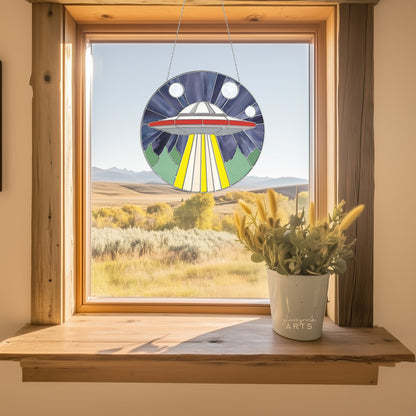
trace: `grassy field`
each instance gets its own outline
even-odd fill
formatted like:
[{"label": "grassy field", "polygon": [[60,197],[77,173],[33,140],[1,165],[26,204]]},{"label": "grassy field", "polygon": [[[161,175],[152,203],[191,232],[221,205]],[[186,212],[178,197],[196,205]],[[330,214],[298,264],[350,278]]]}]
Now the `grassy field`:
[{"label": "grassy field", "polygon": [[[124,205],[135,205],[143,207],[159,202],[167,203],[173,208],[177,207],[185,200],[191,197],[194,193],[184,192],[168,185],[152,184],[126,184],[102,182],[92,182],[92,202],[93,208],[114,207],[120,207]],[[232,214],[237,206],[237,200],[228,200],[223,197],[230,193],[230,189],[226,189],[215,192],[215,202],[214,213],[219,216]],[[288,197],[293,200],[295,195],[296,186],[283,186],[285,187],[275,188],[277,192]],[[308,185],[298,185],[298,192],[304,192],[308,190]],[[265,193],[266,189],[259,189],[250,191],[254,193]]]},{"label": "grassy field", "polygon": [[264,298],[268,297],[267,287],[266,272],[264,265],[252,263],[249,258],[249,253],[237,246],[235,251],[224,256],[219,256],[202,263],[192,263],[175,259],[161,255],[145,255],[138,258],[123,255],[115,260],[94,260],[92,267],[92,277],[91,292],[92,296],[117,297],[171,297]]},{"label": "grassy field", "polygon": [[[240,198],[254,206],[258,193],[264,194],[266,190],[257,190],[250,192],[240,190],[216,192],[209,209],[202,203],[196,208],[190,205],[179,214],[180,210],[196,197],[191,193],[185,193],[165,185],[93,183],[92,203],[91,256],[91,295],[95,297],[171,297],[234,298],[268,298],[268,292],[265,265],[251,262],[250,255],[236,239],[232,215]],[[295,201],[282,193],[279,197],[279,205],[287,217],[295,211]],[[303,207],[307,201],[307,184],[298,190],[303,192]],[[189,225],[189,219],[193,217],[196,210],[202,218]],[[294,192],[297,187],[287,187],[286,192]]]}]

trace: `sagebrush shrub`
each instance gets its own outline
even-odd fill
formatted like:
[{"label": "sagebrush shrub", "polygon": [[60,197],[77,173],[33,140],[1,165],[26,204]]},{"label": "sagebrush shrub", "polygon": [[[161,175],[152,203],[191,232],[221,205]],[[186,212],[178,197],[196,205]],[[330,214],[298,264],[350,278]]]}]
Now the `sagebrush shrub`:
[{"label": "sagebrush shrub", "polygon": [[208,259],[211,257],[220,255],[222,251],[235,248],[238,244],[234,236],[229,233],[210,230],[202,230],[198,229],[184,230],[176,228],[169,230],[144,230],[140,228],[129,228],[125,229],[117,228],[93,228],[91,234],[91,244],[92,256],[95,258],[110,257],[116,259],[118,255],[128,255],[141,256],[155,254],[169,256],[187,262],[196,262]]}]

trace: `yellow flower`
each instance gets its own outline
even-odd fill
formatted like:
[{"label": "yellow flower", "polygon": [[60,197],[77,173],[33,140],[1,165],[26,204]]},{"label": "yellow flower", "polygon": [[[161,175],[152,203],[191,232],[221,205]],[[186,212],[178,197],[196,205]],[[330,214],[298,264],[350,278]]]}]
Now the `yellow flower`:
[{"label": "yellow flower", "polygon": [[277,196],[276,192],[272,189],[269,188],[267,191],[269,205],[271,214],[273,219],[276,220],[277,218],[277,211],[278,213],[277,206]]},{"label": "yellow flower", "polygon": [[315,226],[315,217],[316,213],[315,210],[315,206],[313,202],[313,201],[310,202],[309,211],[309,223],[311,226]]},{"label": "yellow flower", "polygon": [[257,195],[256,200],[258,211],[260,218],[263,222],[266,222],[267,220],[266,212],[264,204],[263,200],[262,202],[262,197],[259,195]]},{"label": "yellow flower", "polygon": [[341,232],[349,228],[352,223],[359,217],[363,210],[364,210],[365,206],[361,204],[353,209],[345,216],[341,222],[340,226],[340,230]]},{"label": "yellow flower", "polygon": [[240,224],[238,229],[239,235],[241,240],[244,240],[245,236],[246,220],[246,216],[242,216],[241,219]]},{"label": "yellow flower", "polygon": [[238,202],[241,207],[246,214],[250,216],[253,216],[252,212],[250,208],[244,201],[240,199]]},{"label": "yellow flower", "polygon": [[236,226],[237,231],[240,227],[241,221],[240,215],[236,210],[234,213],[234,222]]}]

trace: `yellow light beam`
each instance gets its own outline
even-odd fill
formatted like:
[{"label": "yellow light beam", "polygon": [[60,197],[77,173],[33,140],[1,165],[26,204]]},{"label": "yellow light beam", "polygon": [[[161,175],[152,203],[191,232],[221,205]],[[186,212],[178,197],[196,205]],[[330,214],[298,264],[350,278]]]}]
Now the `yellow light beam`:
[{"label": "yellow light beam", "polygon": [[221,187],[224,188],[229,187],[230,185],[223,160],[222,157],[218,144],[217,139],[215,135],[211,135],[211,139],[212,143],[218,171],[220,177]]},{"label": "yellow light beam", "polygon": [[189,135],[188,139],[180,165],[175,179],[174,186],[183,189],[183,186],[187,169],[188,164],[194,138],[194,134],[190,135]]}]

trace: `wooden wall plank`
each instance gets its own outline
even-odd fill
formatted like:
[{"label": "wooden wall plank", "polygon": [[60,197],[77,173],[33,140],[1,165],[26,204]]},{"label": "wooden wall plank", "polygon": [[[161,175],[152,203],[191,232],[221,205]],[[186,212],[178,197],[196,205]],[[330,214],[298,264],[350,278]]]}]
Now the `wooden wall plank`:
[{"label": "wooden wall plank", "polygon": [[21,364],[23,382],[124,382],[169,383],[264,384],[314,384],[337,385],[377,385],[378,375],[378,366],[374,364],[345,362],[331,363],[280,362],[263,365],[257,363],[243,362],[236,363],[225,360],[196,362],[176,361],[160,361],[154,360],[144,361],[132,360],[125,362],[74,362],[23,360]]},{"label": "wooden wall plank", "polygon": [[61,87],[62,75],[61,71],[63,31],[63,5],[34,4],[32,9],[33,29],[33,47],[32,70],[33,103],[32,188],[32,323],[41,324],[62,323],[62,284],[61,280],[62,264],[62,228],[61,224],[62,212],[62,200],[61,196],[62,184],[61,154],[62,150],[62,106]]},{"label": "wooden wall plank", "polygon": [[374,137],[373,114],[374,103],[373,96],[373,5],[349,5],[340,5],[339,12],[339,130],[339,178],[338,199],[347,201],[347,209],[359,204],[365,204],[366,208],[356,225],[347,231],[350,240],[357,239],[355,250],[355,260],[351,261],[347,272],[339,278],[339,324],[343,326],[373,326],[373,253],[374,211]]},{"label": "wooden wall plank", "polygon": [[64,48],[63,52],[64,56],[64,80],[63,87],[64,105],[63,156],[63,200],[64,204],[63,217],[63,237],[64,297],[64,318],[66,322],[75,312],[75,295],[76,291],[74,241],[75,226],[74,209],[74,165],[73,150],[75,146],[75,96],[76,92],[75,87],[76,55],[76,36],[77,26],[75,21],[69,13],[65,9],[64,22]]},{"label": "wooden wall plank", "polygon": [[[95,23],[116,24],[140,24],[144,23],[173,25],[173,35],[175,34],[181,10],[179,5],[166,5],[162,7],[158,5],[66,5],[67,9],[78,23],[83,24]],[[312,5],[259,5],[254,6],[240,5],[233,5],[226,8],[227,19],[232,27],[232,34],[234,34],[234,24],[243,23],[246,27],[251,24],[278,23],[291,21],[297,23],[310,21],[315,22],[325,20],[331,15],[335,6],[329,5],[316,7]],[[192,23],[197,24],[202,23],[219,24],[223,32],[225,28],[224,19],[220,3],[212,3],[208,5],[198,5],[198,7],[185,7],[182,24]]]},{"label": "wooden wall plank", "polygon": [[2,63],[0,60],[0,193],[2,190]]},{"label": "wooden wall plank", "polygon": [[[257,4],[294,4],[292,3],[301,4],[341,4],[345,3],[356,4],[364,3],[371,4],[376,4],[381,0],[303,0],[305,1],[299,0],[225,0],[225,6],[236,4],[244,5]],[[55,3],[77,5],[104,4],[113,5],[127,5],[131,4],[156,5],[181,5],[184,0],[103,0],[47,0],[51,3]],[[195,6],[200,5],[212,4],[212,0],[188,0],[187,4]],[[42,3],[46,0],[27,0],[32,3]]]},{"label": "wooden wall plank", "polygon": [[[326,196],[325,217],[327,212],[331,212],[338,199],[337,191],[338,183],[338,156],[337,139],[338,135],[337,128],[337,78],[338,74],[337,69],[337,15],[332,15],[326,21],[326,46],[327,58],[326,62],[327,68],[326,72],[327,82],[327,99],[326,104],[327,120],[327,133],[326,150],[325,154],[326,158]],[[328,293],[327,314],[330,319],[334,322],[338,321],[337,295],[338,291],[336,284],[336,278],[332,275],[329,281]]]},{"label": "wooden wall plank", "polygon": [[33,23],[33,54],[32,63],[33,113],[32,222],[32,324],[60,324],[74,313],[74,241],[73,148],[75,121],[72,111],[75,91],[74,87],[76,23],[61,4],[34,4],[32,9]]}]

